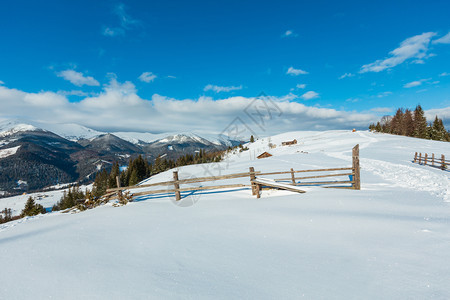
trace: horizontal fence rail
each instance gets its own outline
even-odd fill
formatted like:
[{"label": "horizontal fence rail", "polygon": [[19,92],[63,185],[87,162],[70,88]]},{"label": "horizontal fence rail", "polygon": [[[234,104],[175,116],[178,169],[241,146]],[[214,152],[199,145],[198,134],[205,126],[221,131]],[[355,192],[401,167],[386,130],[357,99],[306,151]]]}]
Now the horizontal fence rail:
[{"label": "horizontal fence rail", "polygon": [[[203,182],[222,180],[239,178],[246,177],[247,177],[251,174],[248,172],[246,173],[240,173],[217,176],[203,177],[193,178],[178,180],[174,180],[170,181],[160,182],[149,184],[137,185],[125,187],[112,188],[107,190],[108,194],[110,192],[118,191],[126,189],[136,189],[156,186],[165,185],[172,185],[177,182],[179,184],[181,184]],[[260,171],[255,173],[259,175]]]},{"label": "horizontal fence rail", "polygon": [[[297,186],[322,186],[326,188],[354,189],[359,191],[360,187],[359,144],[353,148],[352,157],[352,167],[302,170],[294,170],[292,167],[290,171],[265,172],[255,171],[253,167],[249,167],[249,172],[223,175],[183,179],[179,179],[178,171],[173,171],[173,180],[146,184],[123,187],[120,186],[120,182],[117,177],[117,188],[113,188],[107,189],[107,193],[103,196],[110,199],[120,196],[123,191],[137,189],[160,186],[165,186],[166,188],[154,190],[140,191],[132,193],[133,197],[156,194],[174,194],[177,201],[181,200],[181,192],[220,189],[247,187],[251,187],[253,195],[256,195],[259,199],[261,190],[268,187],[300,192],[305,192],[298,189]],[[238,183],[209,186],[181,187],[181,185],[196,183],[211,182],[249,177],[250,181],[249,184]],[[322,181],[306,181],[304,180],[341,176],[350,177],[350,180]],[[327,172],[350,171],[352,172],[323,174],[307,176],[295,176],[300,173],[319,172]],[[279,175],[290,174],[290,178],[266,179],[262,178],[261,176]]]},{"label": "horizontal fence rail", "polygon": [[450,162],[450,160],[445,159],[445,155],[441,154],[440,158],[435,157],[435,154],[433,153],[429,156],[428,153],[424,153],[423,157],[421,153],[415,152],[413,163],[417,163],[423,165],[427,165],[433,167],[439,168],[443,170],[447,169]]}]

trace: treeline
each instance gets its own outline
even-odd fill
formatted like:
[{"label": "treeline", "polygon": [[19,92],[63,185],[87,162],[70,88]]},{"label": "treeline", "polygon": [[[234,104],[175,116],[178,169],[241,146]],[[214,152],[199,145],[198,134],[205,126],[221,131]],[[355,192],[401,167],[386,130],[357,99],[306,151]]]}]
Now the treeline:
[{"label": "treeline", "polygon": [[443,125],[443,121],[436,116],[432,123],[428,123],[423,108],[419,105],[417,105],[414,111],[408,109],[398,108],[394,116],[384,116],[380,121],[375,124],[371,124],[368,128],[372,131],[412,137],[442,141],[450,141],[450,134]]},{"label": "treeline", "polygon": [[21,218],[20,216],[12,216],[12,210],[10,208],[6,208],[0,212],[0,224],[4,223]]}]

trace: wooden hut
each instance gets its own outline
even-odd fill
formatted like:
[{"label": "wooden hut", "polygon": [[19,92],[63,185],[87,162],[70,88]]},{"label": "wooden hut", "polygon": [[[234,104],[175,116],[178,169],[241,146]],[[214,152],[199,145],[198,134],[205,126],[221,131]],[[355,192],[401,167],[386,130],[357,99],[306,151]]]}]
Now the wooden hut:
[{"label": "wooden hut", "polygon": [[282,142],[282,146],[285,146],[297,144],[297,140],[295,139],[291,141]]},{"label": "wooden hut", "polygon": [[257,159],[260,159],[269,157],[273,156],[269,153],[267,152],[265,152],[263,153],[258,156],[257,155]]}]

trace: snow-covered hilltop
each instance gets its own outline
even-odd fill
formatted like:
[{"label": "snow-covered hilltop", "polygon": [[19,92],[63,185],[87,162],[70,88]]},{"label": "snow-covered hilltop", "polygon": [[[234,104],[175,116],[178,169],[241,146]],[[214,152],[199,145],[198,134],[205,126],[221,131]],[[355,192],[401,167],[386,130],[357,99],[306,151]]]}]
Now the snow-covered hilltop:
[{"label": "snow-covered hilltop", "polygon": [[[179,168],[179,179],[249,171],[250,166],[260,171],[278,171],[351,166],[351,149],[356,144],[360,145],[362,190],[358,191],[307,187],[305,194],[276,190],[263,190],[261,199],[256,199],[248,188],[183,193],[184,208],[168,194],[142,196],[123,207],[103,206],[76,214],[51,213],[0,225],[1,296],[6,299],[43,298],[71,299],[80,298],[115,299],[131,298],[180,299],[299,299],[450,299],[450,274],[448,270],[450,230],[450,172],[412,163],[414,151],[450,155],[448,143],[366,132],[327,131],[323,132],[292,132],[261,139],[248,145],[249,150],[230,154],[224,162],[199,165],[191,165]],[[149,178],[146,183],[171,180],[171,170]],[[254,159],[265,150],[272,154],[270,158]],[[298,140],[297,145],[281,146],[283,141]]]},{"label": "snow-covered hilltop", "polygon": [[0,122],[0,138],[3,138],[14,134],[23,131],[30,131],[43,130],[32,125],[13,120],[8,120],[6,121]]}]

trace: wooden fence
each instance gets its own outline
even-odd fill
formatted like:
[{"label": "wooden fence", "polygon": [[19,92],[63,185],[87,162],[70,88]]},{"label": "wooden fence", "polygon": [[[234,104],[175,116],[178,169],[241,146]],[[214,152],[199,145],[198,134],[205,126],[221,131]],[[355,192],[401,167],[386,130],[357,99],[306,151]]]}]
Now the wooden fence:
[{"label": "wooden fence", "polygon": [[433,167],[439,168],[443,170],[447,169],[448,165],[450,162],[450,160],[446,160],[444,153],[443,155],[442,153],[440,158],[436,158],[434,153],[430,154],[429,156],[426,152],[422,157],[422,153],[415,152],[415,154],[413,162],[416,163]]},{"label": "wooden fence", "polygon": [[[361,186],[360,179],[359,152],[359,144],[353,148],[352,157],[352,167],[336,168],[301,170],[294,170],[292,167],[289,171],[271,172],[267,172],[255,171],[253,167],[249,167],[249,172],[224,175],[183,179],[179,179],[178,171],[173,171],[173,180],[169,181],[138,185],[133,186],[121,187],[118,180],[118,187],[114,188],[108,189],[105,197],[113,197],[121,193],[125,190],[139,189],[158,186],[167,186],[167,188],[154,190],[140,191],[132,193],[133,197],[145,195],[170,193],[175,195],[177,201],[181,200],[181,192],[220,189],[248,187],[252,187],[252,194],[260,198],[260,191],[265,187],[277,187],[276,185],[264,184],[260,184],[256,183],[257,177],[289,174],[291,177],[273,179],[274,182],[288,182],[290,186],[322,186],[328,188],[352,189],[359,190]],[[220,181],[246,177],[250,179],[248,184],[239,183],[208,186],[180,187],[186,184]],[[308,181],[312,179],[325,178],[331,177],[350,177],[350,180],[322,181]],[[309,176],[298,176],[305,173],[327,173]],[[293,189],[284,188],[290,190],[295,190]]]}]

